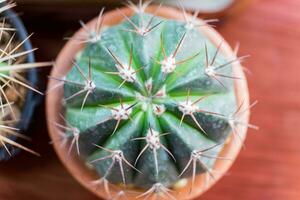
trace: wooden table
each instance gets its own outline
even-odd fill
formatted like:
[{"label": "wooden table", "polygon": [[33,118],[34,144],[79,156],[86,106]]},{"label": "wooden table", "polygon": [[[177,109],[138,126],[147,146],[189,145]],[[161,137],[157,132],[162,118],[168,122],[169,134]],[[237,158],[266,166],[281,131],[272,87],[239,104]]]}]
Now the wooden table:
[{"label": "wooden table", "polygon": [[[253,109],[252,122],[260,127],[260,131],[249,130],[246,146],[228,174],[200,199],[211,200],[294,200],[300,200],[300,144],[300,55],[300,0],[260,0],[250,8],[240,15],[225,21],[218,29],[233,46],[238,40],[241,44],[240,54],[250,54],[251,58],[244,64],[254,73],[248,77],[252,100],[259,100],[259,104]],[[9,162],[0,164],[0,200],[64,200],[68,199],[77,200],[97,200],[94,196],[81,187],[68,173],[58,160],[52,148],[49,144],[45,123],[43,105],[37,111],[32,130],[33,143],[31,147],[42,154],[42,159],[23,153]],[[38,60],[48,60],[54,59],[64,42],[62,38],[69,35],[79,27],[76,19],[82,18],[87,19],[96,15],[96,11],[83,15],[76,15],[74,11],[72,20],[64,14],[58,17],[69,19],[64,21],[56,21],[57,17],[46,13],[38,17],[33,17],[25,6],[18,9],[25,10],[25,15],[22,15],[30,31],[36,32],[33,41],[34,45],[40,48],[37,54]],[[49,72],[45,69],[41,72],[45,75]],[[42,83],[46,82],[44,77]]]}]

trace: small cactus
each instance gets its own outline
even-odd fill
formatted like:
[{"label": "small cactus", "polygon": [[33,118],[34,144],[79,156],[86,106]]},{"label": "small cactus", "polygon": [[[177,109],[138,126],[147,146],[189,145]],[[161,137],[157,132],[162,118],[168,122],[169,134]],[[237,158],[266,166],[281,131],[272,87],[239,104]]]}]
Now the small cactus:
[{"label": "small cactus", "polygon": [[[214,178],[213,167],[217,159],[229,160],[218,156],[224,144],[232,131],[238,140],[240,135],[235,131],[237,125],[250,126],[241,122],[238,118],[248,109],[243,105],[237,105],[234,87],[234,79],[241,79],[232,74],[232,63],[241,61],[244,57],[225,58],[220,51],[222,43],[217,47],[197,28],[207,24],[200,24],[197,19],[189,20],[189,16],[185,14],[186,22],[162,18],[146,13],[145,5],[136,6],[129,4],[136,14],[130,18],[120,11],[124,18],[123,22],[117,25],[109,27],[102,27],[103,15],[103,9],[100,14],[95,29],[89,29],[82,23],[83,27],[88,34],[86,38],[76,38],[86,46],[77,55],[72,68],[64,78],[51,77],[64,86],[64,98],[62,102],[65,107],[65,113],[62,117],[66,125],[54,124],[63,131],[63,144],[69,144],[69,152],[73,149],[90,167],[98,172],[100,179],[92,183],[99,185],[103,184],[109,194],[108,184],[127,185],[142,189],[146,192],[137,198],[147,198],[153,194],[163,194],[169,199],[174,199],[170,193],[170,188],[183,178],[190,178],[195,179],[196,174],[206,173],[209,178]],[[123,190],[118,194],[123,196]]]},{"label": "small cactus", "polygon": [[[0,26],[0,160],[10,158],[6,156],[13,156],[17,151],[14,147],[21,149],[36,155],[40,155],[39,154],[18,143],[17,139],[21,139],[30,140],[27,136],[23,135],[19,132],[20,120],[31,120],[29,119],[24,119],[22,113],[25,108],[25,101],[32,98],[28,98],[28,90],[31,90],[39,94],[43,94],[35,88],[27,78],[26,70],[38,67],[42,67],[52,65],[48,62],[42,63],[27,63],[27,57],[37,49],[29,49],[23,44],[27,43],[31,35],[23,39],[19,38],[20,34],[16,32],[20,31],[25,34],[22,30],[18,30],[19,27],[14,27],[10,20],[5,18],[12,17],[9,8],[10,9],[16,6],[16,4],[12,2],[9,3],[4,0],[0,0],[0,13],[1,17]],[[34,104],[34,102],[30,102],[29,103]]]}]

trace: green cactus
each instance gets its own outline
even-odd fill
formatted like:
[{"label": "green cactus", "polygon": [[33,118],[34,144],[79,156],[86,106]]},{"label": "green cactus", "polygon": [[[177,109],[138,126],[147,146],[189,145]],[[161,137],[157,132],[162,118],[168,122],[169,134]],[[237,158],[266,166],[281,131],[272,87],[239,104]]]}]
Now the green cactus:
[{"label": "green cactus", "polygon": [[217,47],[197,27],[203,25],[196,20],[179,21],[161,18],[141,11],[129,18],[123,14],[125,21],[115,26],[101,28],[103,10],[99,16],[95,29],[89,29],[82,23],[88,35],[83,41],[87,44],[78,54],[71,70],[63,79],[57,79],[64,82],[65,126],[59,126],[67,132],[64,138],[70,142],[69,152],[75,147],[78,153],[85,162],[99,173],[99,183],[127,184],[151,191],[159,189],[165,192],[182,178],[193,177],[197,174],[206,173],[213,179],[213,173],[212,169],[217,159],[225,159],[218,157],[224,142],[240,122],[237,117],[244,111],[237,104],[234,83],[232,72],[232,62],[239,62],[241,58],[227,58],[220,52],[221,44]]}]

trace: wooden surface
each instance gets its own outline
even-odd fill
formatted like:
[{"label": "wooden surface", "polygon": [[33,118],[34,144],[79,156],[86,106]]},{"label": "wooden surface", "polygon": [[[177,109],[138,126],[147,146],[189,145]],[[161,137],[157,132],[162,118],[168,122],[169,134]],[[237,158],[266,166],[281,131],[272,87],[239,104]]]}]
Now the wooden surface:
[{"label": "wooden surface", "polygon": [[[217,183],[214,188],[198,199],[211,200],[293,200],[300,200],[300,147],[299,143],[300,139],[300,76],[300,0],[261,0],[243,13],[222,23],[218,29],[233,46],[238,40],[241,44],[241,54],[250,54],[251,58],[244,64],[251,70],[254,75],[248,76],[252,100],[259,100],[259,104],[252,110],[252,122],[260,127],[259,131],[250,130],[245,148],[242,152],[227,176]],[[37,113],[32,131],[32,137],[34,141],[31,147],[40,152],[43,156],[39,158],[24,153],[9,162],[0,164],[0,200],[64,200],[68,199],[77,200],[97,200],[94,196],[81,187],[66,171],[60,163],[49,144],[45,123],[43,107],[41,106]],[[41,47],[38,53],[39,60],[53,60],[64,42],[62,38],[70,35],[72,31],[78,28],[76,21],[80,18],[92,18],[96,13],[92,12],[84,16],[73,16],[74,23],[53,21],[51,15],[46,13],[38,18],[26,14],[30,11],[26,10],[23,16],[30,30],[36,32],[33,42],[35,46]]]}]

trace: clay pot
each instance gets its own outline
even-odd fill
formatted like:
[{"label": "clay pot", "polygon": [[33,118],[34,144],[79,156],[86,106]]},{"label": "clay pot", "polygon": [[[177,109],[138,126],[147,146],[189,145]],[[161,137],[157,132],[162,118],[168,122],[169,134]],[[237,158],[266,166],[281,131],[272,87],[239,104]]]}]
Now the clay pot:
[{"label": "clay pot", "polygon": [[[109,198],[103,187],[92,187],[91,182],[99,178],[97,174],[86,166],[84,162],[75,153],[68,156],[68,147],[62,148],[60,143],[54,143],[54,148],[62,162],[72,175],[86,188],[98,196],[104,199]],[[190,187],[190,183],[179,189],[175,189],[175,192],[171,194],[177,199],[182,200],[195,198],[200,195],[208,189],[227,172],[233,162],[224,161],[218,160],[215,165],[214,169],[222,173],[216,174],[216,179],[205,184],[205,175],[197,175],[193,191],[189,193]],[[58,130],[51,122],[62,122],[62,121],[58,114],[63,113],[63,108],[61,102],[63,98],[63,90],[62,88],[54,90],[47,96],[46,103],[46,107],[48,126],[49,131],[52,141],[58,141],[60,137]],[[56,61],[56,64],[52,71],[51,76],[56,77],[60,77],[68,72],[72,66],[72,61],[75,57],[75,55],[85,46],[80,44],[75,40],[69,40],[60,53]],[[231,135],[219,156],[235,159],[240,151],[242,144],[233,140]],[[249,99],[247,83],[248,82],[239,80],[235,82],[236,96],[238,104],[244,101],[245,106],[249,105]],[[157,15],[166,18],[181,20],[183,20],[182,14],[176,9],[167,7],[163,7],[158,11]],[[104,21],[104,26],[111,26],[120,23],[124,18],[115,10],[105,14]],[[215,30],[207,26],[202,26],[201,31],[217,46],[223,39]],[[227,57],[232,58],[234,53],[227,43],[223,43],[221,51]],[[234,70],[235,76],[246,78],[239,63],[235,63]],[[246,135],[247,129],[246,127],[239,127],[238,131],[243,141]],[[129,16],[134,15],[133,11],[127,8],[122,8],[122,12]],[[80,29],[74,36],[75,39],[84,34],[84,30]],[[137,193],[128,193],[128,199],[136,199]],[[249,111],[243,116],[243,120],[246,124],[249,119]],[[96,18],[88,23],[87,27],[94,27],[96,22]],[[112,195],[117,193],[118,187],[112,185],[111,190]],[[148,12],[152,13],[156,10],[157,6],[150,6],[147,11]],[[50,79],[48,87],[51,88],[58,82]],[[144,191],[135,191],[138,192],[146,192]]]}]

